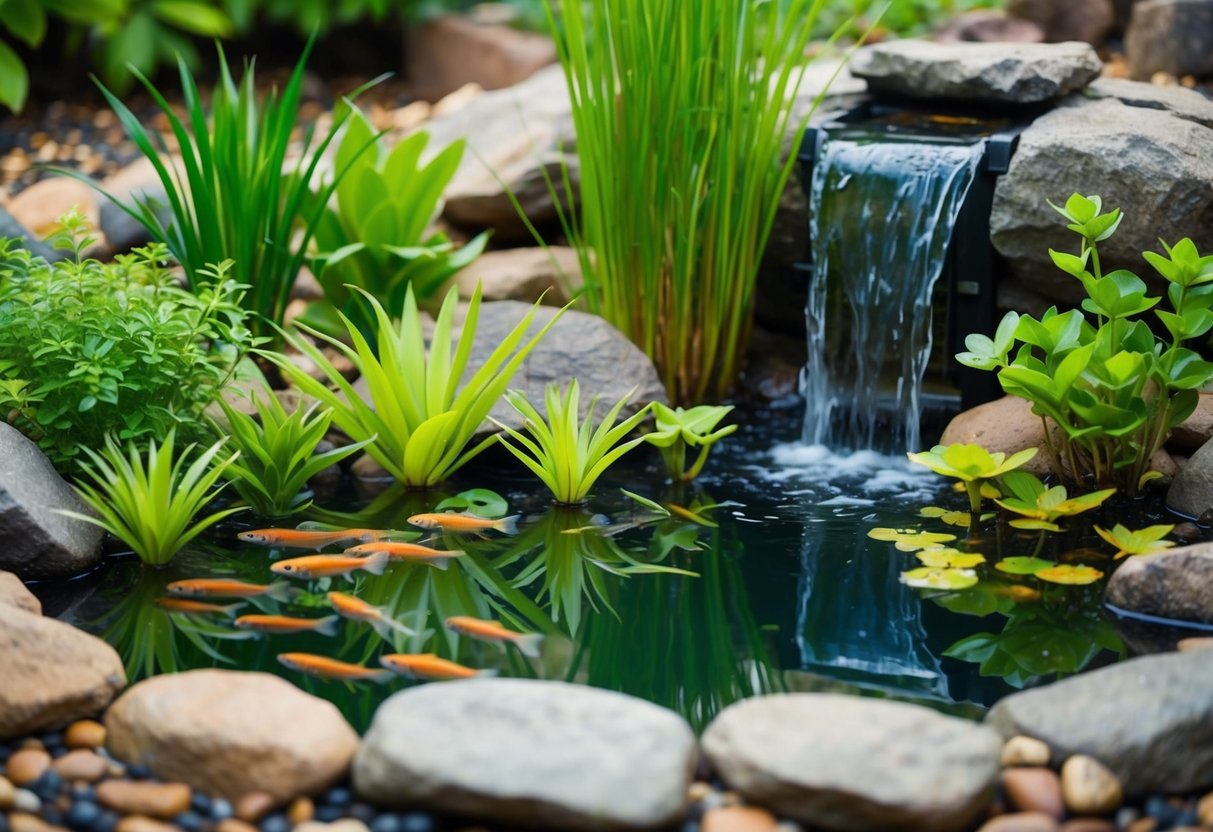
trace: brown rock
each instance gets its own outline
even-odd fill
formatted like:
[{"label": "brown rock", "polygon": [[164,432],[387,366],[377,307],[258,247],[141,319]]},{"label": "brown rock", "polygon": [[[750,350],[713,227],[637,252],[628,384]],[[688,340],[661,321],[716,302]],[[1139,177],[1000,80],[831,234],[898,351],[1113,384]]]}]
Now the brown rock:
[{"label": "brown rock", "polygon": [[546,248],[518,248],[486,252],[454,276],[463,298],[471,298],[477,282],[481,283],[483,300],[514,300],[535,303],[542,295],[547,305],[563,306],[582,285],[581,266],[576,250],[570,247],[552,246]]},{"label": "brown rock", "polygon": [[1003,746],[1000,758],[1001,765],[1005,767],[1022,766],[1039,767],[1048,766],[1050,759],[1050,751],[1047,744],[1038,739],[1022,735],[1018,735],[1007,740]]},{"label": "brown rock", "polygon": [[74,208],[84,215],[94,230],[100,226],[100,207],[94,190],[83,182],[64,176],[56,176],[42,179],[17,194],[7,205],[8,212],[36,236],[43,238],[59,229],[59,218]]},{"label": "brown rock", "polygon": [[252,791],[266,791],[278,802],[326,789],[346,774],[357,747],[358,737],[333,704],[305,693],[287,681],[269,674],[206,669],[155,677],[138,683],[106,712],[107,747],[116,758],[147,765],[160,778],[184,781],[201,790],[233,801]]},{"label": "brown rock", "polygon": [[433,19],[413,31],[406,51],[408,76],[423,98],[437,99],[469,83],[474,83],[484,89],[499,89],[515,85],[556,60],[555,46],[549,37],[488,21],[482,22],[471,16],[447,14]]},{"label": "brown rock", "polygon": [[0,604],[7,604],[37,615],[42,613],[41,603],[16,575],[10,572],[0,570]]},{"label": "brown rock", "polygon": [[33,782],[43,775],[51,766],[52,759],[49,753],[42,749],[24,748],[15,752],[9,757],[6,769],[6,776],[13,784],[19,787]]},{"label": "brown rock", "polygon": [[1056,773],[1047,768],[1035,768],[1017,767],[1005,770],[1002,774],[1002,784],[1007,797],[1013,807],[1025,812],[1039,812],[1060,820],[1065,816],[1065,805],[1063,801],[1061,783]]},{"label": "brown rock", "polygon": [[1129,824],[1126,832],[1155,832],[1158,826],[1158,822],[1155,818],[1149,817],[1144,817],[1136,820]]},{"label": "brown rock", "polygon": [[1112,0],[1007,0],[1006,13],[1012,17],[1034,22],[1043,29],[1048,42],[1084,41],[1098,47],[1111,30],[1114,22],[1114,11]]},{"label": "brown rock", "polygon": [[63,724],[102,710],[125,684],[125,674],[121,660],[113,648],[101,640],[60,621],[35,615],[17,608],[0,604],[0,630],[5,636],[0,642],[0,661],[5,683],[0,686],[0,739],[20,736]]},{"label": "brown rock", "polygon": [[956,16],[935,33],[934,40],[941,43],[962,42],[1020,42],[1039,43],[1045,41],[1045,33],[1039,25],[1031,21],[1013,18],[998,10],[990,9],[974,9]]},{"label": "brown rock", "polygon": [[1037,812],[1017,812],[997,816],[987,821],[979,828],[978,832],[1057,832],[1059,827],[1057,821],[1050,815]]},{"label": "brown rock", "polygon": [[125,815],[138,815],[165,820],[170,819],[189,809],[191,794],[190,787],[184,783],[119,780],[106,780],[96,787],[97,800],[103,805]]},{"label": "brown rock", "polygon": [[367,825],[361,820],[346,817],[329,823],[325,823],[314,821],[308,821],[294,826],[294,832],[369,832]]},{"label": "brown rock", "polygon": [[1043,448],[1045,435],[1042,419],[1031,412],[1031,402],[1016,396],[1005,396],[1000,399],[980,405],[960,413],[949,422],[940,440],[940,444],[969,443],[978,444],[990,452],[1002,452],[1009,455],[1028,448],[1036,447],[1042,449],[1021,469],[1041,476],[1049,471],[1048,457]]},{"label": "brown rock", "polygon": [[1177,644],[1177,649],[1181,652],[1200,650],[1213,650],[1213,637],[1191,637],[1179,640]]},{"label": "brown rock", "polygon": [[1170,450],[1188,455],[1195,453],[1206,442],[1213,437],[1213,393],[1201,392],[1194,412],[1179,425],[1173,429],[1166,442],[1166,447]]},{"label": "brown rock", "polygon": [[275,805],[276,801],[273,795],[262,791],[256,791],[244,794],[235,801],[234,809],[235,817],[240,820],[251,823],[255,823]]},{"label": "brown rock", "polygon": [[95,720],[80,720],[70,725],[66,730],[64,738],[66,746],[73,749],[82,748],[99,748],[105,744],[106,733],[103,725]]},{"label": "brown rock", "polygon": [[1073,813],[1081,815],[1101,815],[1111,813],[1121,806],[1123,799],[1123,792],[1121,783],[1114,773],[1097,760],[1086,755],[1076,754],[1066,760],[1061,769],[1061,785],[1066,807]]},{"label": "brown rock", "polygon": [[1202,797],[1197,804],[1197,813],[1199,822],[1204,826],[1209,827],[1213,827],[1213,791]]},{"label": "brown rock", "polygon": [[254,824],[232,817],[219,822],[216,827],[216,832],[258,832],[258,828]]},{"label": "brown rock", "polygon": [[1097,818],[1075,818],[1063,824],[1058,832],[1116,832],[1117,828],[1115,824],[1107,819]]},{"label": "brown rock", "polygon": [[26,812],[12,812],[8,817],[10,832],[57,832],[63,828],[49,825],[37,815]]},{"label": "brown rock", "polygon": [[1213,543],[1206,542],[1172,549],[1156,554],[1129,558],[1111,577],[1105,592],[1105,602],[1123,610],[1169,619],[1213,625]]},{"label": "brown rock", "polygon": [[16,800],[16,789],[12,782],[5,777],[0,776],[0,811],[6,811],[13,808]]},{"label": "brown rock", "polygon": [[151,818],[138,815],[129,815],[120,819],[116,828],[117,832],[181,832],[180,827]]},{"label": "brown rock", "polygon": [[315,810],[314,804],[310,798],[306,797],[300,797],[292,801],[287,811],[287,817],[292,823],[296,825],[304,823],[313,819]]},{"label": "brown rock", "polygon": [[75,749],[54,760],[51,768],[61,775],[63,779],[69,782],[79,781],[94,782],[106,776],[108,769],[109,761],[89,749]]},{"label": "brown rock", "polygon": [[1141,81],[1150,80],[1157,72],[1179,77],[1190,75],[1205,77],[1213,74],[1213,6],[1205,0],[1144,0],[1135,5],[1125,36],[1125,50],[1130,78]]},{"label": "brown rock", "polygon": [[777,819],[769,812],[764,809],[748,806],[727,806],[708,810],[704,815],[701,824],[701,832],[772,832],[777,826]]}]

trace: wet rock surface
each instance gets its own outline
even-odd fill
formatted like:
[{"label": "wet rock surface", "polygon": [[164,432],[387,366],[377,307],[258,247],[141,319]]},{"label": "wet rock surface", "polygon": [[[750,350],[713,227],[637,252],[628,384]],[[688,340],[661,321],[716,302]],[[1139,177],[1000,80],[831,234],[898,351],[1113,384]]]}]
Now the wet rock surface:
[{"label": "wet rock surface", "polygon": [[1015,19],[1033,22],[1042,29],[1046,40],[1053,43],[1078,40],[1098,47],[1112,29],[1114,22],[1114,10],[1112,0],[1007,0],[1006,14]]},{"label": "wet rock surface", "polygon": [[[1008,395],[964,411],[953,418],[946,427],[940,439],[940,444],[966,443],[980,445],[991,453],[1000,452],[1010,455],[1028,448],[1043,446],[1045,441],[1044,424],[1041,418],[1031,412],[1031,402],[1020,397]],[[1038,476],[1050,472],[1048,455],[1042,450],[1021,468]]]},{"label": "wet rock surface", "polygon": [[75,719],[95,714],[108,705],[127,680],[117,652],[103,641],[55,619],[45,618],[7,604],[0,604],[0,699],[0,739],[17,736],[41,729],[61,726]]},{"label": "wet rock surface", "polygon": [[954,43],[942,44],[906,38],[863,48],[851,59],[850,70],[855,76],[865,79],[873,92],[923,99],[942,99],[1020,104],[1032,104],[1059,98],[1084,87],[1100,75],[1102,63],[1090,45],[1079,43],[1038,44],[1034,43]]},{"label": "wet rock surface", "polygon": [[0,549],[0,567],[26,580],[68,577],[89,570],[99,561],[102,530],[94,525],[58,514],[60,509],[84,512],[88,510],[35,444],[6,423],[0,422],[0,539],[4,544]]},{"label": "wet rock surface", "polygon": [[1166,501],[1167,507],[1176,512],[1187,517],[1200,518],[1213,506],[1213,442],[1207,442],[1189,458],[1187,463],[1176,476],[1167,492]]},{"label": "wet rock surface", "polygon": [[1129,796],[1155,791],[1189,791],[1213,786],[1213,654],[1203,651],[1139,657],[1038,688],[1015,693],[1001,700],[989,712],[985,722],[1006,737],[1024,733],[1048,743],[1057,761],[1078,753],[1089,755],[1110,768]]},{"label": "wet rock surface", "polygon": [[6,604],[36,615],[41,615],[42,611],[41,603],[16,575],[10,572],[0,571],[0,604]]},{"label": "wet rock surface", "polygon": [[581,266],[575,249],[562,246],[552,246],[548,248],[520,248],[485,252],[472,264],[460,271],[455,277],[461,297],[470,298],[478,282],[482,288],[482,297],[487,301],[511,300],[534,303],[542,297],[546,305],[563,306],[581,286]]},{"label": "wet rock surface", "polygon": [[1125,39],[1125,47],[1130,77],[1139,80],[1148,80],[1155,72],[1164,72],[1177,76],[1193,75],[1200,77],[1213,74],[1213,5],[1205,0],[1144,0],[1135,4]]},{"label": "wet rock surface", "polygon": [[1201,543],[1149,555],[1132,557],[1111,575],[1105,593],[1106,602],[1124,611],[1197,624],[1213,625],[1213,543]]},{"label": "wet rock surface", "polygon": [[332,704],[306,693],[285,680],[269,674],[205,669],[154,677],[136,685],[114,703],[105,716],[108,751],[125,762],[145,765],[160,778],[179,781],[232,801],[251,791],[264,791],[279,803],[297,795],[319,792],[333,785],[346,773],[357,746],[357,735]]},{"label": "wet rock surface", "polygon": [[852,830],[962,830],[970,827],[989,803],[998,773],[1000,739],[986,728],[915,705],[831,694],[789,694],[753,698],[730,706],[709,725],[702,738],[703,753],[724,782],[746,798],[793,819],[825,829]]},{"label": "wet rock surface", "polygon": [[681,818],[696,757],[694,735],[681,717],[649,703],[616,693],[563,683],[513,679],[477,679],[403,690],[381,705],[354,761],[353,780],[359,796],[387,807],[413,805],[453,811],[501,823],[570,830],[651,829]]}]

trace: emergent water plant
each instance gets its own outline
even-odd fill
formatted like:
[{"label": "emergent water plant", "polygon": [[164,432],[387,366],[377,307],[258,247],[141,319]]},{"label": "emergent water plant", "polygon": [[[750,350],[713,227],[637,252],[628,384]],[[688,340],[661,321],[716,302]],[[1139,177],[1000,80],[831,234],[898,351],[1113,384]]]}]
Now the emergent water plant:
[{"label": "emergent water plant", "polygon": [[971,513],[978,514],[981,509],[983,484],[1023,465],[1035,456],[1038,449],[1034,448],[1025,449],[1009,456],[1002,452],[989,452],[977,444],[955,443],[947,446],[936,445],[929,451],[907,454],[910,461],[927,467],[941,475],[958,479],[963,483],[969,499]]},{"label": "emergent water plant", "polygon": [[[1045,445],[1054,474],[1065,481],[1081,483],[1089,476],[1100,486],[1117,487],[1132,497],[1149,477],[1149,463],[1172,429],[1190,415],[1196,406],[1199,389],[1213,379],[1213,365],[1183,344],[1207,334],[1213,326],[1213,256],[1202,256],[1188,237],[1171,246],[1162,243],[1166,256],[1146,251],[1143,256],[1167,283],[1166,298],[1171,309],[1155,308],[1162,298],[1149,296],[1146,282],[1126,269],[1103,273],[1096,245],[1112,236],[1123,217],[1119,208],[1104,212],[1099,197],[1074,194],[1057,210],[1081,239],[1078,255],[1050,250],[1054,264],[1080,282],[1087,296],[1080,309],[1061,313],[1054,306],[1040,318],[1009,312],[992,338],[979,334],[970,335],[957,359],[966,366],[997,371],[1002,389],[1028,400],[1044,424]],[[1140,316],[1153,308],[1170,339],[1156,336]]]},{"label": "emergent water plant", "polygon": [[[716,429],[720,421],[732,410],[733,406],[714,406],[704,405],[686,409],[680,407],[672,408],[655,401],[651,406],[655,421],[655,430],[646,436],[648,442],[658,447],[671,477],[676,481],[690,481],[698,476],[707,460],[710,449],[717,441],[736,431],[739,426],[732,424]],[[698,453],[688,468],[687,452],[693,448],[699,448]]]}]

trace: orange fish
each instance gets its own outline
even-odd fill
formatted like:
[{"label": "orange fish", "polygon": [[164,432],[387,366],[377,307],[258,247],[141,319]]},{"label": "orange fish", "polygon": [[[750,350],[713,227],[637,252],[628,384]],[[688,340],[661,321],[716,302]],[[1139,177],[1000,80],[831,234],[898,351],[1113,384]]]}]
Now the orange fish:
[{"label": "orange fish", "polygon": [[321,618],[301,618],[278,615],[244,615],[234,619],[234,627],[272,633],[291,633],[312,631],[329,636],[337,635],[338,616],[329,616]]},{"label": "orange fish", "polygon": [[382,682],[390,680],[393,674],[386,670],[377,670],[360,665],[345,662],[318,655],[306,653],[284,653],[277,656],[280,663],[292,670],[321,678],[353,681],[368,680]]},{"label": "orange fish", "polygon": [[382,575],[389,560],[387,553],[380,552],[365,558],[353,557],[346,555],[331,555],[319,554],[279,561],[271,566],[271,571],[276,574],[306,580],[335,576],[342,576],[353,582],[353,572],[360,570],[376,575]]},{"label": "orange fish", "polygon": [[517,534],[519,514],[494,520],[481,517],[469,512],[462,513],[424,513],[408,517],[408,523],[427,529],[440,529],[447,532],[464,533],[480,533],[490,529],[494,529],[505,534]]},{"label": "orange fish", "polygon": [[344,552],[348,555],[364,556],[371,553],[384,552],[393,560],[405,561],[410,560],[420,560],[428,563],[436,568],[444,570],[448,569],[448,559],[465,555],[463,550],[440,550],[418,544],[394,541],[380,541],[355,545]]},{"label": "orange fish", "polygon": [[381,664],[393,672],[415,678],[432,679],[436,680],[469,678],[479,676],[496,676],[497,670],[476,670],[439,657],[432,653],[424,654],[385,654],[380,657]]},{"label": "orange fish", "polygon": [[496,621],[484,620],[466,616],[453,616],[445,619],[445,626],[453,631],[476,639],[500,643],[514,643],[525,656],[535,658],[539,657],[539,648],[544,636],[540,634],[528,634],[508,630]]},{"label": "orange fish", "polygon": [[268,528],[247,531],[238,533],[237,538],[242,541],[277,548],[304,548],[319,549],[339,543],[362,542],[381,539],[395,533],[390,531],[363,529],[351,529],[331,531],[290,529],[282,528]]},{"label": "orange fish", "polygon": [[245,605],[245,601],[226,605],[215,604],[182,597],[170,597],[157,597],[153,603],[157,606],[170,612],[190,614],[210,614],[214,613],[231,615],[237,609]]},{"label": "orange fish", "polygon": [[331,606],[340,616],[369,623],[382,638],[389,639],[390,631],[394,629],[408,636],[416,635],[416,631],[386,615],[383,608],[374,606],[354,596],[340,592],[328,592],[328,598]]},{"label": "orange fish", "polygon": [[285,582],[277,582],[267,585],[261,585],[233,579],[188,579],[167,584],[166,591],[172,595],[192,597],[221,597],[244,598],[266,596],[284,602],[290,599],[291,591]]}]

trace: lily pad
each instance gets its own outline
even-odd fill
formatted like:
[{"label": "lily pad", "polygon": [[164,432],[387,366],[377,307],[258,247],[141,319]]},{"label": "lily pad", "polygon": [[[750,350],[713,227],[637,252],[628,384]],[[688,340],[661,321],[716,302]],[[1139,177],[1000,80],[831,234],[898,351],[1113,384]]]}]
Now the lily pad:
[{"label": "lily pad", "polygon": [[995,564],[995,568],[1006,573],[1016,575],[1035,575],[1041,570],[1056,566],[1056,562],[1034,557],[1018,556],[1003,559]]},{"label": "lily pad", "polygon": [[974,567],[986,561],[985,556],[979,553],[973,553],[963,552],[954,548],[934,547],[924,549],[916,553],[916,557],[924,566],[938,568],[967,568]]},{"label": "lily pad", "polygon": [[1066,585],[1085,585],[1093,583],[1103,577],[1104,573],[1089,566],[1081,565],[1064,564],[1043,569],[1035,573],[1035,577],[1048,582]]},{"label": "lily pad", "polygon": [[944,508],[936,506],[928,506],[923,508],[919,511],[919,515],[925,518],[936,518],[949,525],[964,528],[968,528],[971,521],[971,516],[969,512],[944,509]]},{"label": "lily pad", "polygon": [[979,580],[976,573],[973,569],[921,567],[903,572],[900,576],[900,581],[908,586],[919,588],[956,591],[966,589],[977,584]]},{"label": "lily pad", "polygon": [[925,548],[937,547],[941,544],[956,540],[956,536],[944,533],[927,532],[916,529],[873,528],[867,533],[868,537],[881,541],[894,542],[898,550],[910,552]]},{"label": "lily pad", "polygon": [[1056,524],[1043,519],[1027,518],[1017,518],[1009,521],[1009,525],[1014,528],[1032,530],[1040,530],[1054,532],[1060,532],[1061,528]]}]

